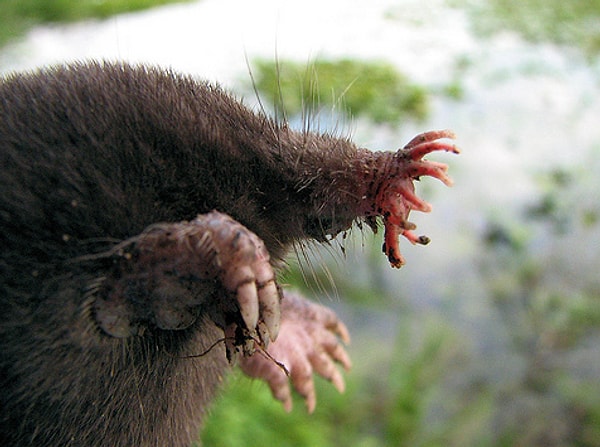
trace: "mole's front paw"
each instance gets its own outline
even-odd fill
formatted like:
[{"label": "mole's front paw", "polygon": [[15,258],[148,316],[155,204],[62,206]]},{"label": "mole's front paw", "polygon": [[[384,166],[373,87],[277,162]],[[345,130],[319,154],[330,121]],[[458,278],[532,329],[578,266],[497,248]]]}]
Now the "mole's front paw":
[{"label": "mole's front paw", "polygon": [[[150,226],[143,233],[120,244],[105,256],[116,256],[121,259],[112,280],[103,281],[107,292],[96,299],[94,310],[98,324],[109,334],[120,337],[137,333],[136,327],[148,321],[161,329],[183,329],[191,325],[202,308],[212,313],[216,323],[224,328],[235,327],[243,330],[244,337],[238,337],[233,343],[235,347],[257,340],[263,347],[276,338],[280,327],[280,294],[264,243],[258,236],[227,215],[215,211],[199,216],[190,222],[162,223]],[[228,295],[221,292],[214,293],[215,280],[219,280]]]},{"label": "mole's front paw", "polygon": [[280,305],[281,295],[276,283],[275,274],[269,262],[269,254],[262,240],[255,234],[239,223],[225,215],[218,213],[211,213],[198,218],[208,218],[215,250],[215,260],[220,270],[219,275],[222,283],[226,290],[235,295],[242,319],[250,336],[259,336],[263,342],[274,341],[277,337],[280,327]]},{"label": "mole's front paw", "polygon": [[282,302],[282,320],[279,338],[267,348],[268,355],[260,351],[240,359],[240,367],[249,376],[263,379],[268,383],[275,398],[282,401],[286,410],[290,411],[292,407],[291,391],[289,381],[305,400],[308,411],[312,412],[317,404],[313,378],[314,371],[333,383],[338,391],[343,392],[345,388],[344,380],[335,363],[340,363],[347,371],[351,366],[350,358],[340,342],[349,343],[349,332],[332,310],[318,304],[308,301],[296,294],[286,293]]}]

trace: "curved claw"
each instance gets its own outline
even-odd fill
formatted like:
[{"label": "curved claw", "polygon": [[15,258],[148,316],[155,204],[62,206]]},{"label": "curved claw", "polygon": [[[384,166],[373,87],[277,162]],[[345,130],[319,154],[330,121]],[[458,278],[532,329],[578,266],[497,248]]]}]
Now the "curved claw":
[{"label": "curved claw", "polygon": [[237,287],[236,293],[241,315],[246,326],[252,333],[258,324],[259,314],[259,309],[258,294],[256,289],[256,285],[252,282],[246,282]]},{"label": "curved claw", "polygon": [[218,257],[218,262],[220,269],[220,277],[224,287],[236,297],[241,318],[250,338],[258,338],[265,346],[276,339],[280,328],[280,292],[277,286],[274,272],[269,260],[269,254],[262,240],[256,235],[227,216],[214,212],[211,223],[220,233],[222,239]]},{"label": "curved claw", "polygon": [[268,334],[268,339],[264,339],[261,334],[261,338],[264,342],[273,341],[277,339],[280,329],[280,320],[281,316],[280,303],[280,293],[274,279],[270,279],[265,284],[258,282],[259,307],[261,316]]}]

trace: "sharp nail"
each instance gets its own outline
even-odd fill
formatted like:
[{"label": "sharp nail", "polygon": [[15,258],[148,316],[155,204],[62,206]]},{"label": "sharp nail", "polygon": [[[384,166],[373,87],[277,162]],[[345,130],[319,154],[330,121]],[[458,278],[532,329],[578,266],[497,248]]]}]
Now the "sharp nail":
[{"label": "sharp nail", "polygon": [[258,297],[256,287],[253,282],[247,282],[238,287],[237,292],[237,297],[240,309],[240,312],[246,326],[249,331],[253,331],[258,323],[259,313]]}]

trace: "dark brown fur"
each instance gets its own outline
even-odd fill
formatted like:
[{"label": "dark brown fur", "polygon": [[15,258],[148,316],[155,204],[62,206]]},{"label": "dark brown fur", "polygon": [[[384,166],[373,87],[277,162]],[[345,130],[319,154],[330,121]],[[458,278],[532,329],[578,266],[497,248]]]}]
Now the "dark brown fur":
[{"label": "dark brown fur", "polygon": [[[120,65],[87,64],[45,70],[32,74],[7,77],[0,85],[0,247],[0,444],[47,446],[185,446],[197,437],[203,414],[229,367],[221,344],[204,357],[185,359],[181,357],[203,352],[224,336],[210,305],[198,306],[196,323],[182,331],[165,331],[148,324],[143,335],[126,338],[111,338],[96,326],[92,304],[106,277],[115,274],[110,260],[74,261],[84,256],[105,251],[157,222],[178,222],[215,209],[229,214],[263,239],[275,264],[282,259],[294,242],[309,238],[320,240],[349,227],[356,215],[356,182],[349,171],[358,151],[350,141],[319,134],[294,132],[259,113],[253,113],[218,88],[158,69]],[[201,288],[206,303],[226,298],[219,282],[207,282]]]}]

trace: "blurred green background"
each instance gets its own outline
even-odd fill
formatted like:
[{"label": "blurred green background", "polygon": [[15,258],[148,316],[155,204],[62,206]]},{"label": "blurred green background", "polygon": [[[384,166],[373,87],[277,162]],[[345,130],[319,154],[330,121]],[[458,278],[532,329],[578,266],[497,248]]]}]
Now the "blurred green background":
[{"label": "blurred green background", "polygon": [[[271,397],[266,385],[234,372],[211,412],[201,435],[205,446],[514,446],[600,446],[600,174],[600,139],[597,120],[589,117],[599,99],[600,1],[514,0],[450,0],[424,3],[389,1],[384,20],[404,25],[408,10],[414,33],[439,10],[460,12],[465,28],[489,53],[464,53],[452,61],[453,70],[436,83],[424,82],[381,57],[315,57],[309,62],[285,58],[248,57],[252,79],[267,110],[301,128],[318,121],[326,131],[341,122],[356,120],[359,134],[378,142],[384,135],[444,125],[436,111],[447,108],[450,123],[460,135],[480,125],[487,134],[505,135],[508,161],[484,156],[474,142],[458,140],[464,151],[458,159],[448,159],[457,187],[449,192],[430,181],[417,186],[436,209],[427,219],[438,223],[430,227],[436,235],[430,248],[405,252],[409,264],[400,272],[390,272],[380,248],[381,239],[359,231],[323,250],[312,246],[290,258],[290,269],[283,281],[337,310],[352,329],[354,370],[345,375],[348,390],[341,396],[327,383],[317,377],[318,405],[314,415],[307,415],[299,398],[290,415]],[[102,18],[168,3],[163,0],[0,0],[0,44],[12,45],[37,26]],[[539,117],[507,113],[488,127],[477,120],[497,105],[480,97],[473,85],[476,75],[488,91],[505,89],[507,84],[561,79],[572,74],[592,85],[579,97],[565,97],[550,84],[548,98],[542,98]],[[506,183],[492,185],[493,193],[485,197],[481,179],[487,176],[487,166],[507,165]],[[553,101],[572,101],[571,110],[582,112],[555,118],[553,127],[530,129],[553,115]],[[515,40],[527,50],[520,59],[493,59],[514,45]],[[564,124],[567,144],[548,145],[546,137],[556,131],[556,123]],[[543,57],[548,48],[567,65],[557,72]],[[233,88],[242,94],[253,90],[247,72]],[[532,101],[525,86],[514,98],[515,103]],[[455,118],[465,108],[470,111],[462,122]],[[507,37],[497,49],[490,44]],[[531,152],[510,148],[528,146]]]}]

